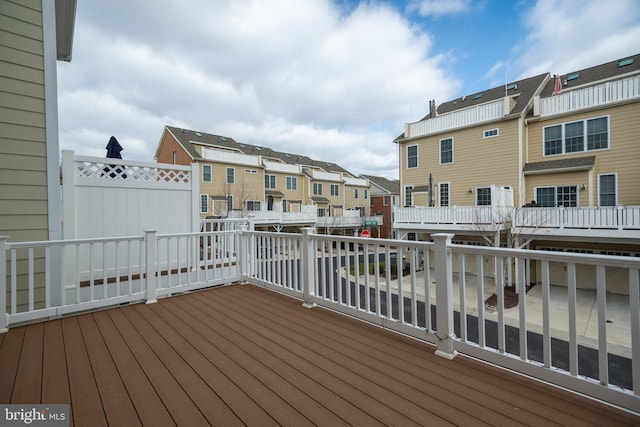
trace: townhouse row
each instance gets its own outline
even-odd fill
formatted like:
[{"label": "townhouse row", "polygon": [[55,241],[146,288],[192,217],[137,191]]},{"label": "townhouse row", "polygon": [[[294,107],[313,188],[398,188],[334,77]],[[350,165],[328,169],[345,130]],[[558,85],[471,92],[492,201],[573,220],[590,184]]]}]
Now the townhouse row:
[{"label": "townhouse row", "polygon": [[[402,207],[396,210],[394,226],[401,236],[428,241],[433,232],[453,232],[457,241],[465,243],[515,246],[525,248],[603,254],[640,256],[640,143],[640,54],[562,75],[540,74],[436,105],[432,100],[428,114],[419,121],[405,124],[404,133],[394,140],[398,147]],[[551,274],[559,284],[567,272],[552,269]]]},{"label": "townhouse row", "polygon": [[272,225],[276,230],[293,229],[308,225],[316,226],[329,233],[337,229],[351,229],[355,232],[365,224],[363,219],[370,214],[369,180],[352,174],[335,163],[318,161],[302,155],[281,152],[265,147],[237,142],[232,138],[191,130],[165,126],[155,157],[158,162],[174,164],[198,164],[200,172],[200,218],[243,217],[251,214],[259,227],[268,228]]}]

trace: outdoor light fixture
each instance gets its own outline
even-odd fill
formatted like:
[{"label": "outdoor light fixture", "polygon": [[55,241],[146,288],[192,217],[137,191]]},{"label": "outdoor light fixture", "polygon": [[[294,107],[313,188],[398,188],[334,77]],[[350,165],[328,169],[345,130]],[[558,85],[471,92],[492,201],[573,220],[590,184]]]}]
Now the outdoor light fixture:
[{"label": "outdoor light fixture", "polygon": [[472,188],[469,188],[468,193],[470,194],[474,193],[473,192]]},{"label": "outdoor light fixture", "polygon": [[581,187],[581,191],[585,191],[586,190],[586,186],[583,184]]}]

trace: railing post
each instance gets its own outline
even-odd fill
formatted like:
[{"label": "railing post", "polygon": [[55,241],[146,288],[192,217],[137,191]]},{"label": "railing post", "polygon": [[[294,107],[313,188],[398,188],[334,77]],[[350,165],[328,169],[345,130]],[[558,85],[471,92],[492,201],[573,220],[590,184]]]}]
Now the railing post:
[{"label": "railing post", "polygon": [[436,355],[449,359],[453,359],[457,354],[453,347],[455,334],[454,333],[453,302],[453,293],[452,262],[450,246],[454,234],[444,233],[431,234],[434,241],[435,259],[436,293],[436,329],[437,346]]},{"label": "railing post", "polygon": [[622,206],[618,205],[616,208],[616,213],[617,213],[616,217],[617,221],[617,226],[618,230],[622,230],[627,226],[626,222],[626,218],[624,210]]},{"label": "railing post", "polygon": [[157,302],[156,295],[157,275],[156,252],[156,245],[157,241],[156,236],[157,230],[144,230],[145,236],[145,250],[146,266],[145,270],[146,274],[146,304],[149,304]]},{"label": "railing post", "polygon": [[6,283],[6,278],[7,274],[6,267],[6,245],[8,240],[7,236],[0,236],[0,333],[4,333],[8,331],[7,327],[6,310],[6,294],[7,290]]},{"label": "railing post", "polygon": [[240,224],[239,254],[238,252],[239,260],[239,265],[240,269],[239,273],[243,281],[247,279],[248,271],[248,261],[251,257],[248,252],[250,235],[251,234],[247,233],[248,225],[245,223]]},{"label": "railing post", "polygon": [[301,228],[302,236],[302,255],[301,264],[302,276],[303,298],[303,307],[308,308],[312,308],[317,305],[311,300],[314,295],[314,264],[316,261],[316,255],[313,249],[313,242],[310,237],[314,232],[314,228],[309,227]]}]

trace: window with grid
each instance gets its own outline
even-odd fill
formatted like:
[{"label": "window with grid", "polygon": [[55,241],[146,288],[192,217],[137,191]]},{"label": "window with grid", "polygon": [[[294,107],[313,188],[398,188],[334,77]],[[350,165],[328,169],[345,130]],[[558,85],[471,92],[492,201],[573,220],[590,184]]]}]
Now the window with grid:
[{"label": "window with grid", "polygon": [[326,208],[319,208],[318,207],[317,212],[318,217],[325,217],[326,210],[324,209]]},{"label": "window with grid", "polygon": [[418,167],[418,147],[417,145],[407,146],[407,168],[414,168]]},{"label": "window with grid", "polygon": [[211,165],[202,165],[202,181],[205,182],[211,182],[212,180]]},{"label": "window with grid", "polygon": [[389,196],[384,196],[383,199],[383,204],[384,206],[388,206],[389,204]]},{"label": "window with grid", "polygon": [[587,150],[593,150],[604,149],[608,148],[608,117],[603,117],[601,118],[587,120]]},{"label": "window with grid", "polygon": [[555,187],[541,187],[536,189],[536,205],[540,207],[555,207]]},{"label": "window with grid", "polygon": [[616,174],[602,174],[598,176],[599,181],[598,186],[599,206],[616,206],[617,202],[617,195]]},{"label": "window with grid", "polygon": [[444,164],[453,163],[453,141],[454,140],[451,138],[440,140],[440,164]]},{"label": "window with grid", "polygon": [[230,195],[228,196],[227,197],[227,210],[229,211],[233,210],[233,197],[234,196]]},{"label": "window with grid", "polygon": [[235,169],[233,168],[227,168],[226,171],[226,182],[230,184],[233,184],[235,181]]},{"label": "window with grid", "polygon": [[484,188],[477,188],[476,193],[476,205],[480,206],[484,206],[491,205],[491,189],[490,187],[486,187]]},{"label": "window with grid", "polygon": [[368,198],[368,189],[364,189],[363,192],[364,193],[363,196],[365,200]]},{"label": "window with grid", "polygon": [[331,184],[330,188],[330,192],[331,196],[338,196],[339,194],[339,186],[336,184]]},{"label": "window with grid", "polygon": [[572,152],[577,152],[584,151],[584,122],[580,121],[581,122],[569,123],[565,124],[565,152],[569,153]]},{"label": "window with grid", "polygon": [[407,207],[413,206],[412,199],[412,194],[413,186],[405,186],[405,201],[404,206]]},{"label": "window with grid", "polygon": [[557,186],[556,189],[556,206],[571,207],[577,207],[577,186]]},{"label": "window with grid", "polygon": [[286,177],[286,186],[287,190],[297,190],[297,177]]},{"label": "window with grid", "polygon": [[265,188],[270,189],[275,189],[276,187],[276,176],[274,175],[265,175]]},{"label": "window with grid", "polygon": [[260,211],[261,209],[261,202],[259,201],[247,201],[246,203],[247,207],[247,211]]},{"label": "window with grid", "polygon": [[201,194],[200,197],[200,213],[204,214],[209,213],[209,196],[206,194]]},{"label": "window with grid", "polygon": [[313,183],[313,194],[316,195],[322,195],[322,183]]},{"label": "window with grid", "polygon": [[359,191],[356,187],[354,190],[354,198],[357,199],[358,199]]},{"label": "window with grid", "polygon": [[544,155],[562,154],[562,128],[561,124],[556,126],[552,126],[544,128]]},{"label": "window with grid", "polygon": [[439,186],[439,190],[440,206],[443,207],[448,207],[449,205],[449,183],[440,183]]}]

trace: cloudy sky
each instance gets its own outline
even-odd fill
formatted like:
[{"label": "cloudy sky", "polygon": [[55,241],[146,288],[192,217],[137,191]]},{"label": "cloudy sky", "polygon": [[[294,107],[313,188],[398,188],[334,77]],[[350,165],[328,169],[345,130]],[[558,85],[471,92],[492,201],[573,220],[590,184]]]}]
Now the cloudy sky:
[{"label": "cloudy sky", "polygon": [[637,0],[532,0],[508,1],[486,0],[392,0],[366,1],[344,0],[113,0],[108,1],[78,1],[72,62],[58,64],[60,145],[79,154],[103,157],[109,137],[114,134],[124,148],[123,158],[152,162],[164,124],[231,137],[238,141],[335,162],[352,172],[397,178],[397,147],[390,141],[403,132],[404,123],[418,120],[427,113],[430,98],[438,103],[543,72],[560,74],[640,53],[640,7]]}]

